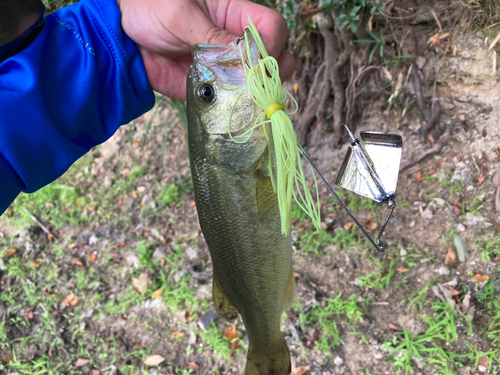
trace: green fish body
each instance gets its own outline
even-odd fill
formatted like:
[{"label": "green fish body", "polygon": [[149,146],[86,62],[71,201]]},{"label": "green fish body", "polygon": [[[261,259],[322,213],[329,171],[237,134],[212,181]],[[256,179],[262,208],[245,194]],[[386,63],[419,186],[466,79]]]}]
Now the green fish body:
[{"label": "green fish body", "polygon": [[[292,253],[291,238],[282,234],[277,196],[273,189],[269,173],[269,154],[267,142],[260,127],[254,130],[249,138],[243,133],[252,127],[261,112],[253,102],[248,93],[239,50],[236,46],[208,45],[196,45],[193,50],[194,60],[188,76],[187,88],[188,138],[191,169],[197,210],[201,227],[211,255],[214,273],[213,288],[214,303],[219,315],[229,320],[235,319],[239,312],[244,323],[249,341],[246,375],[289,375],[291,371],[289,351],[280,328],[282,311],[291,305],[295,288],[292,266]],[[251,57],[255,63],[258,55],[257,47],[252,43]],[[231,133],[234,140],[230,138],[228,126],[231,114]]]}]

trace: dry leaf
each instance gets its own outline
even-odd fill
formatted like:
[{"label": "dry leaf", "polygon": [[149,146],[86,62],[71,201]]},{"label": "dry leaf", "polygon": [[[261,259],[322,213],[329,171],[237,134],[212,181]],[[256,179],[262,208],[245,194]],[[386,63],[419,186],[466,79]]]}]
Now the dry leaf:
[{"label": "dry leaf", "polygon": [[457,296],[460,294],[460,291],[455,290],[453,287],[448,284],[444,284],[444,287],[452,291],[452,297]]},{"label": "dry leaf", "polygon": [[157,290],[152,293],[152,297],[153,299],[158,297],[162,295],[163,291],[163,288],[161,288]]},{"label": "dry leaf", "polygon": [[355,222],[348,222],[344,225],[344,229],[351,229],[353,227],[354,223]]},{"label": "dry leaf", "polygon": [[8,257],[13,255],[14,253],[15,255],[16,249],[12,248],[7,250],[6,250],[3,255],[4,257]]},{"label": "dry leaf", "polygon": [[296,82],[293,86],[294,95],[295,93],[296,95],[299,89],[299,84],[297,83]]},{"label": "dry leaf", "polygon": [[437,171],[438,168],[440,164],[440,161],[437,161],[434,165],[430,173],[432,175],[434,175]]},{"label": "dry leaf", "polygon": [[132,197],[134,198],[138,198],[138,193],[135,191],[132,192]]},{"label": "dry leaf", "polygon": [[142,273],[139,277],[139,278],[132,280],[132,284],[140,294],[144,295],[147,291],[147,286],[149,282],[148,274],[146,273]]},{"label": "dry leaf", "polygon": [[143,146],[143,142],[138,140],[133,140],[133,143],[139,146]]},{"label": "dry leaf", "polygon": [[310,365],[307,366],[295,367],[292,368],[291,375],[303,375],[307,373],[310,369]]},{"label": "dry leaf", "polygon": [[96,254],[92,253],[90,253],[90,255],[89,253],[87,257],[89,261],[90,262],[95,262],[96,258]]},{"label": "dry leaf", "polygon": [[483,275],[477,274],[473,276],[478,282],[484,282],[488,280],[489,278],[489,276],[487,275]]},{"label": "dry leaf", "polygon": [[78,302],[79,298],[72,293],[70,293],[61,303],[61,307],[67,306],[68,307],[74,307]]},{"label": "dry leaf", "polygon": [[435,143],[435,140],[432,134],[429,134],[428,138],[431,143]]},{"label": "dry leaf", "polygon": [[458,50],[457,46],[455,45],[453,45],[452,49],[453,53],[453,57],[454,55],[455,57]]},{"label": "dry leaf", "polygon": [[409,269],[401,267],[400,267],[395,270],[399,273],[404,273],[409,271]]},{"label": "dry leaf", "polygon": [[232,340],[236,338],[237,336],[237,332],[234,325],[225,329],[224,330],[224,337],[229,338],[227,339]]},{"label": "dry leaf", "polygon": [[446,265],[452,267],[456,265],[458,261],[458,257],[456,252],[454,248],[451,246],[450,246],[444,262],[445,264]]},{"label": "dry leaf", "polygon": [[429,40],[429,42],[433,44],[436,47],[440,47],[440,40],[439,33],[435,33]]},{"label": "dry leaf", "polygon": [[191,369],[196,370],[200,369],[200,366],[195,362],[188,362],[188,368]]},{"label": "dry leaf", "polygon": [[48,241],[51,242],[53,241],[54,237],[54,236],[52,233],[48,233],[47,236]]},{"label": "dry leaf", "polygon": [[480,185],[484,182],[485,178],[486,177],[480,176],[478,177],[476,178],[478,179],[476,179],[478,183],[478,185]]},{"label": "dry leaf", "polygon": [[78,358],[76,362],[73,364],[77,367],[82,367],[86,365],[90,361],[89,359],[79,358]]},{"label": "dry leaf", "polygon": [[67,247],[70,249],[74,249],[76,247],[76,243],[72,243]]},{"label": "dry leaf", "polygon": [[4,355],[4,358],[3,356],[4,361],[8,364],[10,363],[11,359],[8,355]]},{"label": "dry leaf", "polygon": [[402,329],[398,326],[391,323],[388,323],[388,326],[391,330],[396,331],[402,331]]},{"label": "dry leaf", "polygon": [[422,171],[420,169],[418,172],[417,170],[416,177],[416,182],[420,182],[424,181],[424,179],[422,175]]},{"label": "dry leaf", "polygon": [[93,369],[92,371],[92,375],[99,375],[100,373],[100,371],[96,369]]},{"label": "dry leaf", "polygon": [[239,347],[239,340],[235,340],[231,342],[230,357],[233,357],[234,354],[236,349]]},{"label": "dry leaf", "polygon": [[153,355],[148,357],[144,360],[144,364],[145,364],[149,366],[157,366],[166,360],[165,359],[165,358],[159,355]]},{"label": "dry leaf", "polygon": [[73,259],[72,262],[78,265],[83,268],[84,268],[84,266],[81,260],[79,259]]},{"label": "dry leaf", "polygon": [[378,226],[378,224],[377,223],[373,221],[372,216],[370,216],[364,221],[363,226],[367,232],[373,232]]},{"label": "dry leaf", "polygon": [[446,158],[452,158],[457,156],[458,155],[457,153],[453,151],[450,151],[443,156]]},{"label": "dry leaf", "polygon": [[32,308],[27,308],[25,311],[26,314],[29,320],[32,320],[33,318],[33,313],[31,309]]},{"label": "dry leaf", "polygon": [[487,370],[489,367],[489,359],[487,355],[480,357],[478,360],[478,366],[484,366]]},{"label": "dry leaf", "polygon": [[125,175],[129,173],[130,171],[130,169],[128,168],[126,168],[121,171],[120,172],[121,175]]},{"label": "dry leaf", "polygon": [[181,338],[185,336],[185,332],[181,332],[178,331],[174,332],[173,331],[173,336],[177,338]]}]

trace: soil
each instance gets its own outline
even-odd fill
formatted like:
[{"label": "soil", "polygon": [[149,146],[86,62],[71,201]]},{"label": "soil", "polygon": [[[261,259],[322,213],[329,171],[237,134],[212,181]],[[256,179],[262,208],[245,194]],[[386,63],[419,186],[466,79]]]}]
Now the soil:
[{"label": "soil", "polygon": [[[388,108],[387,96],[368,99],[371,90],[379,90],[382,68],[367,78],[352,128],[357,131],[380,131],[400,134],[403,139],[402,166],[415,161],[449,132],[449,138],[440,150],[400,172],[396,200],[398,205],[384,235],[390,246],[384,256],[377,256],[360,235],[347,247],[335,244],[318,243],[314,253],[303,251],[307,241],[303,234],[313,231],[306,220],[294,220],[296,295],[301,307],[286,313],[284,325],[294,367],[310,366],[308,374],[390,374],[398,373],[381,345],[396,336],[389,323],[418,335],[428,328],[422,317],[435,315],[432,305],[437,298],[428,290],[422,310],[408,306],[407,299],[428,284],[444,283],[457,277],[456,290],[478,292],[482,287],[471,276],[478,274],[499,280],[499,258],[483,256],[482,242],[498,239],[500,208],[495,206],[495,193],[498,184],[493,177],[500,169],[500,119],[500,90],[495,48],[490,50],[483,33],[464,30],[442,40],[440,46],[427,42],[436,32],[434,27],[420,25],[417,40],[422,45],[418,69],[426,110],[432,113],[432,99],[440,101],[440,117],[430,132],[422,131],[427,124],[416,111]],[[111,191],[126,178],[135,165],[146,166],[146,173],[132,181],[129,189],[111,207],[83,205],[81,215],[96,215],[89,224],[52,226],[50,230],[57,233],[57,241],[52,243],[36,223],[20,228],[12,223],[22,213],[16,204],[0,219],[1,249],[16,248],[24,259],[55,258],[56,246],[64,250],[64,257],[57,261],[58,281],[47,282],[60,300],[74,289],[75,258],[83,260],[83,268],[97,271],[100,283],[94,292],[104,293],[107,302],[121,295],[138,273],[145,272],[153,279],[153,270],[143,270],[138,244],[146,240],[154,248],[153,259],[166,259],[181,248],[182,266],[173,278],[191,275],[187,283],[199,306],[171,306],[161,298],[147,298],[120,314],[96,313],[96,308],[78,305],[83,336],[78,339],[65,315],[77,316],[69,308],[49,311],[56,319],[53,326],[55,344],[44,337],[26,342],[21,339],[43,330],[43,306],[19,300],[20,309],[4,300],[0,300],[0,315],[7,325],[7,340],[0,347],[0,354],[25,363],[47,356],[58,356],[62,365],[55,373],[90,373],[91,369],[101,369],[101,373],[188,373],[189,368],[200,374],[243,374],[246,352],[239,348],[231,359],[225,358],[199,336],[199,319],[213,308],[211,300],[211,261],[198,224],[193,194],[181,189],[179,201],[171,204],[158,204],[156,198],[164,185],[174,183],[189,187],[190,175],[186,149],[185,126],[171,105],[160,105],[158,110],[121,129],[105,144],[95,150],[74,171],[74,183],[81,185],[88,197],[102,186]],[[345,299],[350,296],[367,301],[362,323],[356,325],[338,320],[341,343],[334,346],[329,354],[317,349],[312,338],[324,328],[317,323],[305,324],[299,318],[316,304],[323,308],[329,298],[340,293]],[[316,120],[310,126],[306,138],[308,154],[329,181],[333,182],[349,145],[348,139]],[[492,321],[491,312],[474,296],[473,334],[467,332],[465,318],[457,319],[457,341],[441,344],[456,353],[466,353],[467,344],[481,352],[495,350],[484,336]],[[381,262],[390,263],[392,257],[394,268],[406,267],[410,258],[416,264],[406,271],[395,273],[388,287],[380,289],[358,285],[359,278],[379,270]],[[332,236],[350,224],[350,219],[321,186],[324,214],[332,213],[324,227]],[[357,203],[355,214],[361,222],[370,222],[369,215],[380,226],[388,211],[386,206],[365,204],[344,192],[349,205]],[[469,257],[449,268],[443,262],[456,234],[466,239]],[[0,266],[1,294],[19,280],[8,276],[8,261],[5,257]],[[112,338],[116,340],[112,362],[108,361],[95,342]],[[462,375],[480,373],[476,362],[467,358],[454,372]],[[406,95],[414,98],[418,91],[408,73],[403,79]],[[420,369],[415,360],[414,373],[426,374],[441,373],[437,366],[428,363]],[[142,361],[154,353],[166,359],[159,367],[148,367]],[[68,367],[71,360],[88,355],[93,360],[92,366]],[[26,320],[28,306],[35,314],[28,325],[14,325],[8,320],[17,317]],[[216,320],[218,330],[230,327],[229,323]],[[90,301],[93,292],[89,289],[79,298]],[[236,327],[245,342],[244,328],[239,320]],[[452,190],[453,180],[464,184],[462,189]],[[88,254],[97,253],[97,261],[89,262]],[[498,371],[500,363],[493,363],[490,372]],[[5,367],[5,374],[22,373]],[[46,225],[50,225],[48,218],[39,218]],[[147,354],[132,354],[146,348]],[[83,339],[87,353],[81,352]]]}]

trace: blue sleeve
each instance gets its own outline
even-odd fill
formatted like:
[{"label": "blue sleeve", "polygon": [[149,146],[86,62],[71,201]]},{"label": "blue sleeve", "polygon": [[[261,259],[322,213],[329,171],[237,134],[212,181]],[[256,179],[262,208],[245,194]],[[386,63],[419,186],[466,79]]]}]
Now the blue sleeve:
[{"label": "blue sleeve", "polygon": [[46,17],[44,25],[38,36],[22,51],[0,62],[0,216],[20,192],[34,192],[58,178],[79,158],[95,146],[105,141],[114,134],[120,125],[125,124],[149,110],[154,104],[154,94],[148,82],[143,62],[138,47],[122,30],[120,21],[121,15],[115,0],[83,0],[78,3],[64,8]]}]

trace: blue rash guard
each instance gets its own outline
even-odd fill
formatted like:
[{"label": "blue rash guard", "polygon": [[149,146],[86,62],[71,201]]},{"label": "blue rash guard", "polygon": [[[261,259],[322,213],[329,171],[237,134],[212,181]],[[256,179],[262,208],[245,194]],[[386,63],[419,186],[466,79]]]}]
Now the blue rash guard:
[{"label": "blue rash guard", "polygon": [[0,47],[0,216],[21,191],[31,193],[57,179],[78,159],[95,146],[105,141],[114,134],[120,125],[128,123],[153,107],[155,98],[148,81],[140,51],[133,41],[122,31],[120,20],[121,14],[115,0],[82,0],[78,3],[64,8],[47,16],[39,33],[26,47],[17,40]]}]

